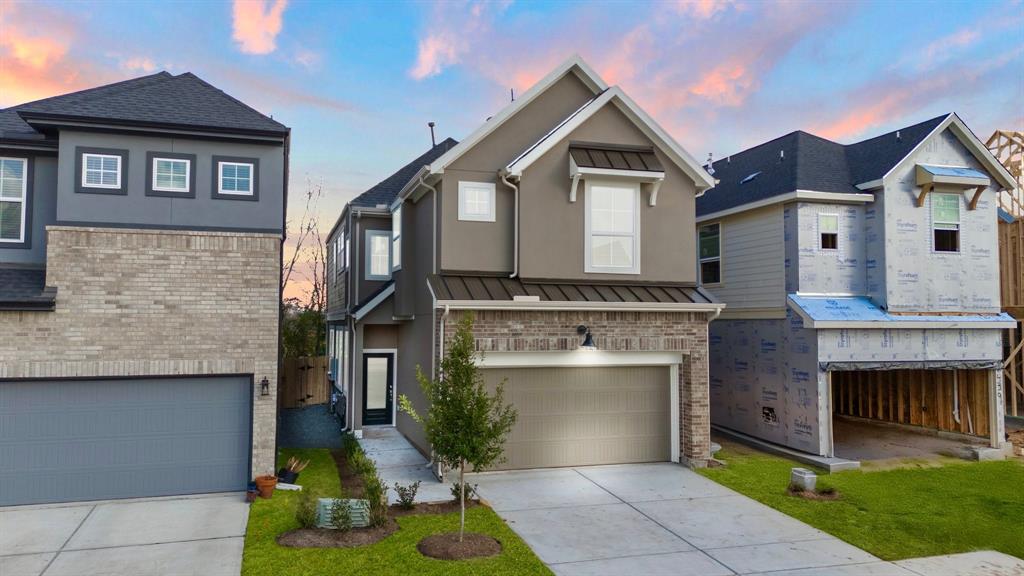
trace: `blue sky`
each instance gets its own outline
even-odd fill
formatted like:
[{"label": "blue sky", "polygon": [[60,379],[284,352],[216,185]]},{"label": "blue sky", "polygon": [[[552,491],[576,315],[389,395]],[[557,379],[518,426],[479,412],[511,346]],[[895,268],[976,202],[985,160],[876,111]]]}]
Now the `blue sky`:
[{"label": "blue sky", "polygon": [[[331,222],[346,201],[429,147],[428,121],[438,122],[438,136],[461,138],[508,102],[510,87],[520,92],[572,53],[580,53],[610,84],[620,84],[697,158],[720,157],[797,129],[848,142],[955,110],[983,139],[996,128],[1024,129],[1024,4],[1019,0],[959,2],[795,2],[710,0],[646,3],[612,2],[477,2],[357,3],[243,0],[234,2],[4,2],[0,6],[0,107],[162,70],[190,71],[293,128],[292,189],[296,201],[307,180],[323,181],[327,195],[320,209]],[[298,217],[300,204],[291,205],[292,217]]]}]

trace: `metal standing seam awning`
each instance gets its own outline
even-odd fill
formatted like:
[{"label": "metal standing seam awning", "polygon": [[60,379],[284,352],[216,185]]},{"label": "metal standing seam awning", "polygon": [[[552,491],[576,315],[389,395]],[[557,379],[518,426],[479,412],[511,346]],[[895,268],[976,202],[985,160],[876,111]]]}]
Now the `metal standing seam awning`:
[{"label": "metal standing seam awning", "polygon": [[917,200],[917,207],[923,207],[926,196],[938,186],[956,187],[966,189],[974,188],[975,192],[968,204],[969,211],[975,209],[982,193],[990,184],[991,180],[988,175],[978,170],[969,167],[941,166],[922,164],[916,164],[916,184],[922,188]]},{"label": "metal standing seam awning", "polygon": [[665,176],[665,172],[652,146],[633,146],[610,144],[578,142],[570,142],[569,151],[570,168],[569,175],[572,180],[570,192],[570,202],[575,202],[579,180],[588,176],[608,176],[625,178],[652,184],[649,205],[656,205],[657,195]]}]

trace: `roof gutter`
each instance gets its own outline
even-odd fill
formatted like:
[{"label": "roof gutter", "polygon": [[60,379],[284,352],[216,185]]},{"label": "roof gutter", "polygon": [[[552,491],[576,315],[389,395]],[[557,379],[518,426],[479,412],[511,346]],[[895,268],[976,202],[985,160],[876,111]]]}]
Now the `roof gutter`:
[{"label": "roof gutter", "polygon": [[438,308],[447,308],[453,310],[499,310],[574,311],[582,310],[589,311],[635,311],[658,312],[689,312],[712,313],[716,316],[727,306],[722,303],[680,303],[676,304],[652,302],[623,302],[617,303],[584,301],[578,302],[556,301],[461,300],[437,300],[434,306]]},{"label": "roof gutter", "polygon": [[498,173],[503,183],[512,189],[514,194],[514,214],[513,212],[514,222],[513,227],[514,231],[513,252],[513,270],[509,278],[517,278],[519,271],[519,187],[508,180],[510,175],[507,169],[500,169]]}]

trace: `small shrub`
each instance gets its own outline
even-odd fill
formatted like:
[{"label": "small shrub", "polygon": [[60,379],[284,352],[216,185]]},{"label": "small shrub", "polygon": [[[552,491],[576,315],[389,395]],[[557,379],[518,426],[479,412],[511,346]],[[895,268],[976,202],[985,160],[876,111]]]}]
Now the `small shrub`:
[{"label": "small shrub", "polygon": [[[461,498],[461,487],[459,481],[452,482],[451,493],[453,501],[459,502]],[[474,498],[477,485],[470,485],[467,482],[465,492],[467,500]]]},{"label": "small shrub", "polygon": [[350,458],[357,452],[361,452],[362,450],[357,438],[350,432],[344,434],[342,438],[342,450],[346,458]]},{"label": "small shrub", "polygon": [[394,488],[398,498],[400,508],[410,510],[415,507],[415,498],[421,483],[419,480],[409,485],[403,486],[396,482]]},{"label": "small shrub", "polygon": [[334,499],[329,509],[329,523],[332,528],[344,532],[351,530],[353,526],[353,522],[350,508],[348,502],[343,498]]},{"label": "small shrub", "polygon": [[295,517],[301,528],[313,528],[317,526],[318,518],[318,499],[315,493],[311,490],[302,490],[300,494],[299,500],[295,510]]},{"label": "small shrub", "polygon": [[362,452],[360,451],[354,453],[349,457],[348,461],[350,469],[357,475],[364,476],[375,472],[375,465],[373,461]]},{"label": "small shrub", "polygon": [[365,496],[369,503],[369,521],[372,526],[379,527],[384,525],[387,520],[387,488],[381,478],[375,473],[364,476]]}]

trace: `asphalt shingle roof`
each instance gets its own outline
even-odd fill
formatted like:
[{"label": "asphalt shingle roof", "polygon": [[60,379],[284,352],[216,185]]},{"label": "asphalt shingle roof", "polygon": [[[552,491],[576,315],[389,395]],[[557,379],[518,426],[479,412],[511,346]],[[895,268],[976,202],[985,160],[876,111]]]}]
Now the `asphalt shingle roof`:
[{"label": "asphalt shingle roof", "polygon": [[152,75],[35,101],[0,110],[0,137],[38,139],[39,135],[22,119],[21,114],[41,114],[103,121],[148,123],[153,124],[280,134],[287,134],[287,127],[232,97],[189,72],[174,76],[164,71]]},{"label": "asphalt shingle roof", "polygon": [[949,115],[944,115],[934,119],[853,144],[844,145],[801,131],[794,132],[713,163],[714,176],[720,183],[697,200],[697,215],[701,216],[800,190],[847,193],[858,193],[857,184],[879,179],[907,155]]},{"label": "asphalt shingle roof", "polygon": [[394,201],[401,190],[423,166],[428,165],[456,145],[458,141],[448,138],[434,146],[430,150],[404,166],[394,173],[361,194],[350,202],[350,206],[363,207],[375,207],[379,205],[389,205]]},{"label": "asphalt shingle roof", "polygon": [[52,310],[55,303],[56,289],[45,287],[45,270],[41,268],[8,267],[0,266],[0,310]]}]

